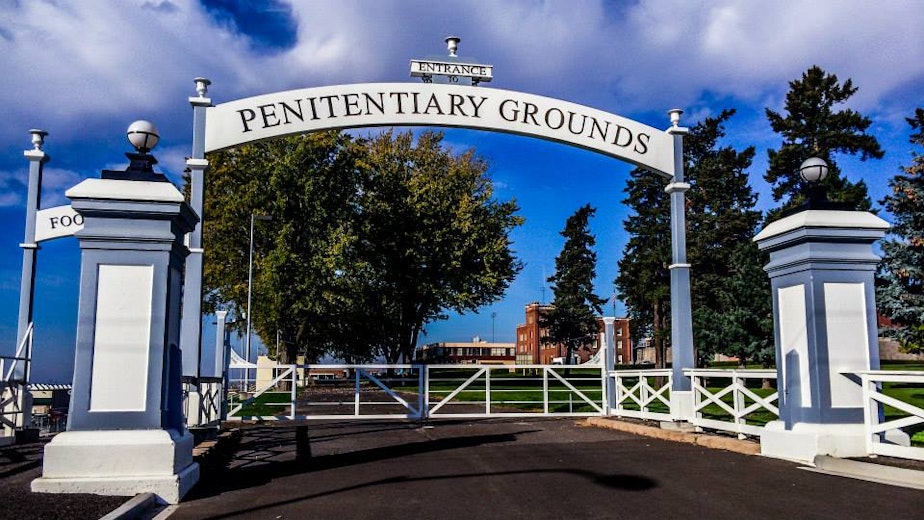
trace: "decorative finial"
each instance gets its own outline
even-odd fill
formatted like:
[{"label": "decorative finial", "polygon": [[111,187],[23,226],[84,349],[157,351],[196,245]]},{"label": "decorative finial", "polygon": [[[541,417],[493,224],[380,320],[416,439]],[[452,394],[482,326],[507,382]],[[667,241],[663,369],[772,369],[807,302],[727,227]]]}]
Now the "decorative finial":
[{"label": "decorative finial", "polygon": [[204,98],[207,93],[208,87],[211,83],[209,79],[202,77],[198,77],[194,79],[196,86],[196,90],[199,96]]},{"label": "decorative finial", "polygon": [[461,38],[453,36],[448,36],[450,37],[445,38],[445,42],[446,42],[450,57],[457,57],[457,52],[458,46],[461,40]]},{"label": "decorative finial", "polygon": [[668,111],[670,118],[671,123],[673,127],[678,127],[680,123],[680,117],[683,113],[683,109],[676,108]]},{"label": "decorative finial", "polygon": [[129,141],[139,153],[146,154],[155,147],[159,140],[159,134],[155,126],[151,122],[144,120],[139,120],[134,122],[128,127],[127,136]]},{"label": "decorative finial", "polygon": [[44,143],[44,138],[49,134],[46,131],[38,129],[30,129],[29,132],[32,136],[31,141],[35,150],[41,151]]}]

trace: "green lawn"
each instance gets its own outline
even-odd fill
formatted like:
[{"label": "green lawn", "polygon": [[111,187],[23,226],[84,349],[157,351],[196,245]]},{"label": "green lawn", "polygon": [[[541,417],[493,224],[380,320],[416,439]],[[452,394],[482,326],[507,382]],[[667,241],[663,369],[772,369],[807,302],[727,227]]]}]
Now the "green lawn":
[{"label": "green lawn", "polygon": [[[246,404],[240,411],[235,414],[236,417],[286,415],[290,414],[290,392],[266,392],[256,397],[252,402]],[[228,411],[233,410],[241,401],[233,396],[229,401]]]},{"label": "green lawn", "polygon": [[[490,402],[493,411],[502,413],[504,409],[541,413],[544,409],[543,376],[535,373],[509,372],[505,370],[495,370],[491,372],[490,389]],[[583,413],[596,411],[583,398],[552,375],[548,375],[549,402],[549,411]],[[475,374],[475,370],[432,370],[430,376],[430,399],[431,405],[442,401],[470,377]],[[558,374],[589,399],[599,405],[602,400],[602,386],[598,370],[571,369],[567,376],[562,369]],[[448,403],[477,403],[483,406],[487,400],[486,378],[482,375],[453,397]],[[447,404],[440,411],[448,411],[453,404]]]}]

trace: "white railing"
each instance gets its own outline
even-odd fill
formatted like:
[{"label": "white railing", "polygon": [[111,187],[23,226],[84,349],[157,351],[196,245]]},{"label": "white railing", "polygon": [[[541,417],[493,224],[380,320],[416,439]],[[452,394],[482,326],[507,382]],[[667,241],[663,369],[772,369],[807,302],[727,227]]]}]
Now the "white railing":
[{"label": "white railing", "polygon": [[[760,436],[764,425],[768,421],[760,419],[749,422],[749,416],[761,412],[772,415],[771,420],[779,419],[779,410],[776,404],[778,400],[778,392],[773,391],[766,396],[759,395],[748,382],[755,380],[776,380],[777,374],[775,370],[735,370],[713,369],[690,369],[683,372],[691,378],[694,402],[694,415],[689,421],[697,427],[734,432],[742,439],[745,435]],[[721,385],[715,384],[718,379],[723,381]]]},{"label": "white railing", "polygon": [[[412,365],[370,365],[279,365],[272,368],[277,376],[250,395],[235,393],[230,394],[228,420],[254,419],[265,420],[292,419],[340,419],[344,418],[365,419],[420,418],[421,398],[418,392],[421,382],[421,367]],[[328,374],[335,371],[344,371],[350,374],[350,379],[338,378],[328,381],[319,381],[307,386],[313,370]],[[288,409],[288,413],[262,413],[274,408]],[[303,388],[302,399],[298,399],[299,387]]]},{"label": "white railing", "polygon": [[[230,396],[228,420],[253,419],[268,420],[281,419],[425,419],[429,417],[470,417],[597,416],[606,414],[603,399],[605,391],[602,367],[529,365],[288,365],[274,367],[278,375],[251,395],[235,393]],[[328,375],[334,372],[349,374],[348,379],[342,375],[330,380],[307,381],[320,373]],[[274,408],[288,409],[288,413],[266,413]]]},{"label": "white railing", "polygon": [[[889,441],[886,437],[886,433],[892,430],[903,430],[914,426],[917,431],[924,422],[924,409],[883,393],[883,383],[894,383],[911,386],[924,392],[924,372],[906,371],[866,371],[854,373],[859,377],[863,392],[865,433],[868,454],[872,454],[920,460],[924,460],[924,448],[903,445]],[[897,411],[900,417],[887,419],[885,405]]]},{"label": "white railing", "polygon": [[198,380],[198,386],[200,395],[198,412],[199,416],[199,425],[204,426],[213,426],[218,424],[221,418],[221,404],[223,397],[223,379],[220,377],[200,377]]},{"label": "white railing", "polygon": [[[28,384],[31,376],[31,358],[33,347],[33,336],[34,324],[30,322],[22,339],[18,345],[14,356],[0,356],[0,377],[2,377],[4,382],[17,382],[23,384]],[[6,363],[9,359],[11,362],[7,368]]]},{"label": "white railing", "polygon": [[603,397],[605,391],[602,365],[426,365],[424,386],[426,413],[428,417],[529,417],[538,416],[581,417],[605,415]]},{"label": "white railing", "polygon": [[33,336],[34,324],[30,323],[22,339],[18,345],[14,356],[0,356],[0,413],[0,445],[12,443],[15,436],[15,432],[31,425],[31,395],[27,388],[31,374],[31,358],[33,346]]},{"label": "white railing", "polygon": [[614,401],[610,406],[609,414],[619,417],[628,417],[653,420],[672,420],[670,396],[670,391],[672,383],[672,371],[668,369],[644,369],[642,370],[617,370],[609,372],[609,377],[613,378],[613,383],[615,396]]}]

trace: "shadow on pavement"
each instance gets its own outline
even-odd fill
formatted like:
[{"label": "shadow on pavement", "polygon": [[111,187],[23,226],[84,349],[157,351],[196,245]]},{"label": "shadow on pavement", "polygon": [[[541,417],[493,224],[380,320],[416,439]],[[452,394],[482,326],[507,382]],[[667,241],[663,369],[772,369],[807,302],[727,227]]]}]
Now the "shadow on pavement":
[{"label": "shadow on pavement", "polygon": [[[262,503],[251,508],[236,510],[230,513],[204,517],[208,520],[235,517],[277,507],[290,505],[305,501],[342,493],[347,493],[366,488],[388,485],[422,482],[430,483],[441,480],[452,480],[477,479],[482,480],[487,478],[520,475],[555,474],[581,477],[600,486],[627,491],[646,491],[658,487],[658,481],[643,476],[619,474],[611,475],[604,475],[596,472],[574,469],[532,469],[514,471],[467,473],[417,477],[397,476],[369,481],[349,486],[306,495],[291,499],[267,503]],[[203,498],[197,495],[189,499]]]},{"label": "shadow on pavement", "polygon": [[[294,429],[270,428],[256,428],[248,431],[248,439],[237,446],[222,447],[228,452],[223,456],[217,453],[210,461],[201,461],[202,478],[188,496],[187,500],[200,499],[230,491],[263,485],[276,478],[361,464],[447,450],[465,449],[488,444],[514,442],[518,435],[531,433],[539,430],[528,430],[499,434],[453,437],[394,445],[320,456],[301,456],[291,461],[295,445],[293,438]],[[284,461],[272,459],[289,455]]]}]

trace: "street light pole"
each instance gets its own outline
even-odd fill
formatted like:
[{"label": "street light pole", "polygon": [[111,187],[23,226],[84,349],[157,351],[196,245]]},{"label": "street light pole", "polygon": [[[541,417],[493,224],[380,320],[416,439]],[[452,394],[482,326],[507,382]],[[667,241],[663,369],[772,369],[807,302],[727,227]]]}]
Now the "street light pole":
[{"label": "street light pole", "polygon": [[495,341],[495,319],[497,315],[497,313],[496,312],[492,312],[491,316],[492,320],[492,343],[496,342]]},{"label": "street light pole", "polygon": [[252,320],[251,316],[252,296],[253,263],[254,247],[254,230],[255,220],[267,221],[271,220],[271,216],[261,215],[257,215],[251,212],[249,243],[249,258],[248,281],[247,289],[248,293],[246,316],[246,340],[245,359],[249,364],[251,355],[251,328]]}]

